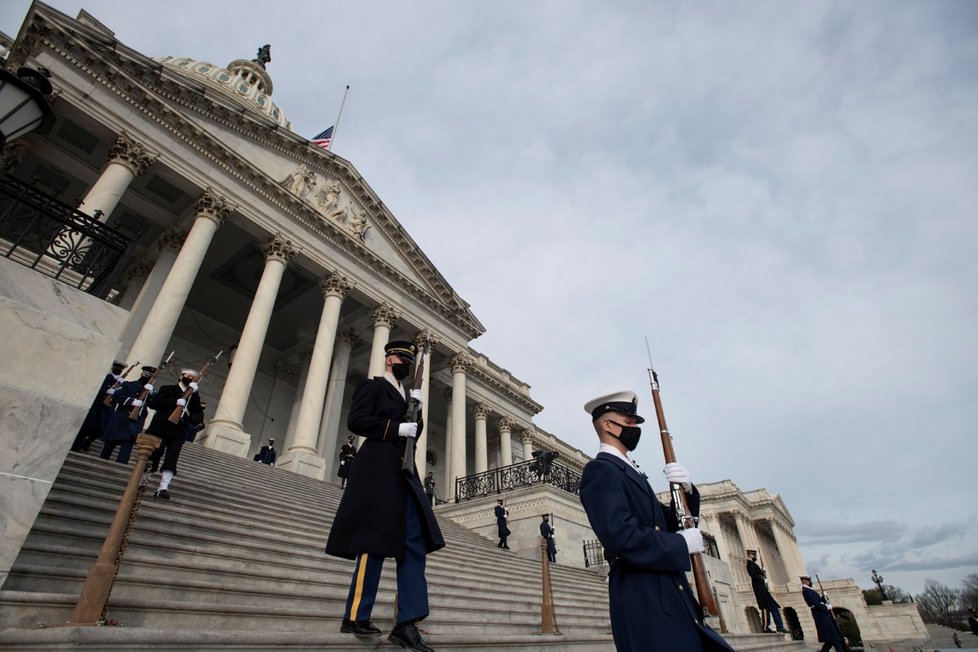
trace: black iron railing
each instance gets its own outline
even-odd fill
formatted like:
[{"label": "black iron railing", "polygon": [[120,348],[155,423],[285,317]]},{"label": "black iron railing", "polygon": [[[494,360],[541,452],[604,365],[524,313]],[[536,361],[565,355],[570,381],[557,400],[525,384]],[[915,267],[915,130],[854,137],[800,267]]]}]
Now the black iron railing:
[{"label": "black iron railing", "polygon": [[545,465],[535,459],[495,469],[479,474],[462,477],[456,480],[455,502],[493,495],[518,488],[536,485],[548,485],[575,495],[579,493],[581,478],[580,474],[559,464],[551,462]]},{"label": "black iron railing", "polygon": [[100,298],[106,298],[129,256],[132,242],[126,235],[21,181],[7,175],[0,178],[0,255],[25,265]]},{"label": "black iron railing", "polygon": [[590,541],[583,541],[583,548],[585,567],[592,567],[607,564],[604,554],[604,549],[598,538]]}]

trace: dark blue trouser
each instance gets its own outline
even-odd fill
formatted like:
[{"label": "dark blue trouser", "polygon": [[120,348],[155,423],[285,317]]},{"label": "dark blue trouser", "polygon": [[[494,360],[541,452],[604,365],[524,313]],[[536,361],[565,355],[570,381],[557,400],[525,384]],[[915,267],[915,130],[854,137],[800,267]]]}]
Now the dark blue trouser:
[{"label": "dark blue trouser", "polygon": [[[427,585],[425,577],[426,547],[417,510],[412,497],[408,494],[406,509],[405,553],[403,559],[397,560],[397,625],[423,620],[429,614]],[[383,556],[364,553],[357,557],[344,614],[344,619],[356,621],[369,621],[375,601],[384,560]]]},{"label": "dark blue trouser", "polygon": [[[783,621],[781,616],[780,611],[777,607],[769,607],[766,611],[773,616],[774,621],[776,626],[776,629],[780,630],[784,629]],[[766,613],[765,615],[766,626],[769,621]]]}]

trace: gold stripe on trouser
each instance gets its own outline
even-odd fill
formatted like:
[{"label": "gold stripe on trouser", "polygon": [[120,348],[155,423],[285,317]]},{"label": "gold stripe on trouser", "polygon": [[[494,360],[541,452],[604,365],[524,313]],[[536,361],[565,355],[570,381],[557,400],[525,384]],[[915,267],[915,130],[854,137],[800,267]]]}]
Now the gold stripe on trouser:
[{"label": "gold stripe on trouser", "polygon": [[368,553],[362,553],[357,564],[357,571],[353,601],[351,605],[350,616],[350,621],[358,621],[357,614],[363,593],[363,586],[365,577]]}]

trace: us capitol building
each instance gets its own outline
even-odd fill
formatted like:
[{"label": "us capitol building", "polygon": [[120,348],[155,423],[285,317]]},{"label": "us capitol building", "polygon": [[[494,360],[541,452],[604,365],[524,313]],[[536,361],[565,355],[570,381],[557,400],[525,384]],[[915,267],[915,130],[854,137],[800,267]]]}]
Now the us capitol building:
[{"label": "us capitol building", "polygon": [[[539,514],[554,514],[561,564],[585,567],[602,561],[583,552],[594,539],[576,494],[576,482],[589,457],[532,422],[543,407],[532,398],[529,384],[470,345],[486,329],[351,162],[294,133],[284,110],[272,101],[271,62],[241,58],[222,66],[193,58],[145,55],[118,41],[111,30],[84,10],[74,19],[35,1],[16,38],[0,35],[6,71],[27,67],[49,73],[54,124],[4,145],[0,202],[0,409],[0,441],[6,453],[0,467],[0,502],[6,515],[0,535],[0,584],[6,577],[60,468],[97,387],[113,359],[155,364],[175,351],[169,370],[199,366],[222,351],[200,385],[201,398],[207,403],[207,424],[195,444],[250,460],[269,437],[276,437],[280,469],[334,483],[351,392],[361,378],[383,373],[383,345],[391,339],[428,340],[432,347],[424,371],[423,433],[417,443],[417,467],[434,473],[438,489],[436,513],[493,539],[492,504],[503,494],[510,512],[511,543],[522,555],[537,555]],[[700,485],[703,501],[701,525],[709,545],[707,561],[727,631],[747,633],[761,627],[745,564],[744,549],[759,549],[788,626],[815,640],[813,621],[801,597],[798,575],[806,574],[791,515],[781,498],[764,490],[744,491],[728,480]],[[838,613],[856,619],[865,641],[915,636],[923,627],[913,605],[866,606],[853,580],[824,581]],[[550,482],[537,471],[535,451],[557,452]]]}]

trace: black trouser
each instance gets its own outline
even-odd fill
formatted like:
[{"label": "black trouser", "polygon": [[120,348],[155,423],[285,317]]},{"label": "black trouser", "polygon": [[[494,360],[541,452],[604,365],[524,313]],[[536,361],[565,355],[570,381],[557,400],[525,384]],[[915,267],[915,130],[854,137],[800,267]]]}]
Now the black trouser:
[{"label": "black trouser", "polygon": [[161,458],[163,462],[161,470],[165,471],[168,470],[176,474],[177,462],[185,439],[161,439],[160,446],[153,452],[149,458],[151,465],[150,472],[156,472]]}]

